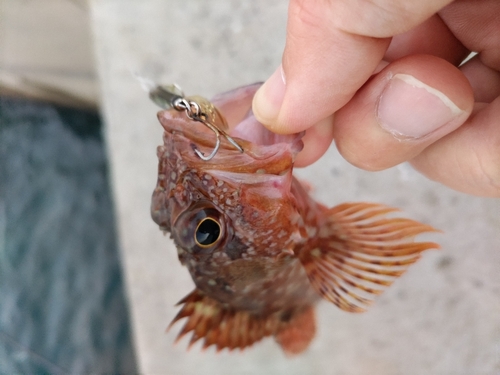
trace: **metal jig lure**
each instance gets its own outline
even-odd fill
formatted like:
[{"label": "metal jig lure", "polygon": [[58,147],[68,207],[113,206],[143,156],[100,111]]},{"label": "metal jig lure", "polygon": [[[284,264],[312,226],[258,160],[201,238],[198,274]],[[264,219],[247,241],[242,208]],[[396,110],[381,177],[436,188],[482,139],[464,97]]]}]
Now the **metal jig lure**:
[{"label": "metal jig lure", "polygon": [[201,159],[207,161],[212,159],[216,154],[220,147],[220,135],[224,136],[239,152],[244,153],[243,148],[231,137],[223,130],[218,127],[213,123],[218,113],[213,104],[205,99],[197,97],[198,101],[193,98],[186,98],[179,86],[174,84],[165,86],[159,85],[150,90],[149,96],[153,102],[163,109],[174,109],[178,111],[184,111],[189,119],[202,123],[215,133],[216,137],[216,143],[214,149],[207,157],[202,152],[195,148],[194,151]]}]

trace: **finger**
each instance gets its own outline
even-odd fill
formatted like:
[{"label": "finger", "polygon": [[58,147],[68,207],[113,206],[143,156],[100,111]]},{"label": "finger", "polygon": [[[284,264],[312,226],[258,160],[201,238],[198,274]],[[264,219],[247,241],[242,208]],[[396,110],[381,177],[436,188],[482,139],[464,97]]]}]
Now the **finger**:
[{"label": "finger", "polygon": [[286,85],[278,69],[256,94],[252,105],[257,118],[275,132],[284,133],[292,133],[306,129],[335,112],[346,103],[371,75],[382,58],[392,36],[406,31],[422,22],[451,0],[425,0],[416,2],[412,0],[355,1],[349,0],[330,1],[290,0],[286,45],[283,57],[283,67]]},{"label": "finger", "polygon": [[427,54],[436,56],[444,59],[456,66],[457,66],[466,58],[470,51],[457,39],[440,17],[436,14],[407,32],[394,36],[389,47],[384,56],[384,60],[391,62],[399,59],[408,55],[421,54]]},{"label": "finger", "polygon": [[476,56],[460,67],[460,69],[470,82],[473,89],[475,102],[479,102],[490,103],[500,95],[500,72],[484,65],[479,56]]},{"label": "finger", "polygon": [[303,137],[304,147],[297,156],[294,165],[296,167],[305,167],[317,161],[328,149],[333,139],[333,115],[322,120],[317,124],[308,129],[307,130],[305,136]]},{"label": "finger", "polygon": [[471,0],[459,0],[451,3],[439,12],[440,16],[454,34],[469,50],[479,52],[480,58],[483,64],[493,69],[500,70],[500,2],[497,0],[483,0],[479,1]]},{"label": "finger", "polygon": [[473,93],[468,81],[458,69],[449,63],[436,57],[427,55],[417,55],[404,58],[388,65],[361,89],[356,94],[350,102],[336,113],[333,128],[335,142],[340,153],[351,163],[361,168],[369,170],[381,170],[411,159],[432,143],[454,130],[466,121],[473,108]]},{"label": "finger", "polygon": [[410,162],[414,167],[429,178],[442,183],[454,189],[470,194],[489,197],[500,197],[500,121],[500,97],[473,114],[465,124],[455,131],[431,145]]}]

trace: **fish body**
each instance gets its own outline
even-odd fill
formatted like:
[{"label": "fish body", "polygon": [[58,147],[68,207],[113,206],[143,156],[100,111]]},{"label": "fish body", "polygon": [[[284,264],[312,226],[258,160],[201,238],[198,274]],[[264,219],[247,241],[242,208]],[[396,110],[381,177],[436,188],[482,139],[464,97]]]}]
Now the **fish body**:
[{"label": "fish body", "polygon": [[314,305],[321,299],[326,299],[346,311],[361,312],[412,263],[419,259],[422,251],[439,246],[433,242],[413,242],[414,235],[435,230],[431,227],[408,219],[387,218],[383,215],[396,210],[382,205],[365,203],[346,203],[330,209],[312,199],[305,188],[292,174],[295,156],[302,148],[301,134],[277,135],[266,130],[253,116],[250,109],[252,97],[259,85],[250,85],[214,98],[213,119],[222,130],[228,132],[245,151],[241,154],[224,138],[216,155],[211,160],[202,160],[193,150],[211,153],[215,142],[214,133],[175,110],[162,111],[157,115],[164,129],[164,144],[157,149],[159,161],[158,180],[152,201],[152,217],[163,231],[170,233],[176,245],[180,262],[188,269],[197,288],[179,303],[182,307],[172,324],[183,318],[188,318],[178,338],[192,331],[191,344],[202,338],[204,347],[214,345],[219,349],[244,348],[267,336],[273,336],[287,354],[296,354],[305,350],[315,335]]}]

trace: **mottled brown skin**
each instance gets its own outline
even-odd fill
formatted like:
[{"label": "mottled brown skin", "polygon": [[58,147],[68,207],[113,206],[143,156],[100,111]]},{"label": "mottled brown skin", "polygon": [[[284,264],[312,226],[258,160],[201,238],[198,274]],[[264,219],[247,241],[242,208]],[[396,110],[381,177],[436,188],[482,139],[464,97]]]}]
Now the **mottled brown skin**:
[{"label": "mottled brown skin", "polygon": [[[170,231],[179,248],[178,252],[181,263],[187,266],[198,289],[218,301],[234,308],[247,310],[259,315],[266,315],[283,310],[299,310],[319,299],[318,295],[311,287],[300,261],[293,254],[297,247],[305,242],[306,226],[302,219],[309,206],[305,208],[303,199],[296,199],[290,191],[290,186],[294,185],[294,190],[303,191],[297,181],[291,176],[292,152],[284,152],[281,158],[275,163],[264,162],[252,163],[252,153],[240,154],[229,146],[225,148],[212,161],[204,161],[194,156],[190,142],[179,132],[186,124],[180,123],[178,133],[165,133],[165,145],[158,148],[160,178],[153,199],[153,218],[165,231]],[[174,223],[185,212],[201,202],[202,207],[214,208],[221,212],[226,224],[226,237],[207,253],[198,254],[189,247],[182,247],[179,232]],[[243,173],[242,165],[248,169],[245,178],[251,177],[251,184],[231,181],[231,173]],[[174,119],[184,120],[181,113],[162,112],[159,117],[171,126]],[[225,171],[227,175],[218,177],[216,171]],[[222,153],[227,153],[230,158],[223,158]],[[266,167],[266,173],[256,172]],[[268,178],[274,178],[274,184],[270,184]],[[274,194],[262,194],[270,190]]]},{"label": "mottled brown skin", "polygon": [[[262,133],[262,138],[255,133],[261,131],[254,122],[244,128],[252,127],[253,142],[235,138],[246,152],[240,153],[225,140],[216,156],[210,161],[201,160],[194,152],[194,147],[209,154],[214,144],[213,133],[207,131],[202,124],[191,121],[182,113],[174,111],[161,111],[158,116],[164,129],[164,145],[158,148],[158,183],[152,199],[152,217],[162,230],[170,233],[177,246],[179,259],[188,269],[196,286],[195,290],[179,303],[184,305],[173,323],[182,318],[189,318],[179,336],[192,332],[191,343],[203,337],[205,347],[215,344],[217,348],[243,348],[271,334],[288,354],[295,354],[305,350],[314,336],[315,328],[313,305],[322,297],[348,311],[363,311],[376,295],[403,273],[407,266],[417,260],[423,250],[438,246],[432,243],[412,243],[404,240],[432,228],[407,219],[374,219],[380,215],[394,210],[383,206],[363,203],[342,205],[329,209],[311,199],[297,180],[292,176],[293,160],[302,147],[301,135],[283,136]],[[222,226],[222,236],[213,246],[201,247],[193,240],[200,212],[211,212]],[[231,106],[231,99],[251,98],[257,86],[248,86],[221,98],[221,111]],[[236,116],[228,112],[229,118]]]}]

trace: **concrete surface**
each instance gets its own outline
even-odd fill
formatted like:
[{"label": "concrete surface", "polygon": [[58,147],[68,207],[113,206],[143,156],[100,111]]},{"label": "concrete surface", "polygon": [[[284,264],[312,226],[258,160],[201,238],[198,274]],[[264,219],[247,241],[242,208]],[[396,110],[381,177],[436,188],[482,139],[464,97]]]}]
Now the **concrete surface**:
[{"label": "concrete surface", "polygon": [[188,273],[178,262],[175,249],[169,239],[163,236],[150,218],[149,209],[151,193],[155,185],[157,164],[155,149],[161,141],[161,128],[156,119],[157,108],[150,102],[134,74],[162,83],[177,82],[190,94],[201,94],[209,97],[217,92],[264,79],[270,75],[280,61],[286,21],[286,2],[252,1],[151,1],[96,0],[91,2],[93,28],[107,132],[124,265],[131,304],[134,334],[141,372],[147,374],[385,374],[499,374],[500,367],[500,200],[477,198],[458,193],[427,180],[405,165],[378,173],[369,173],[357,169],[345,162],[333,147],[315,166],[296,172],[303,178],[313,182],[317,199],[332,205],[346,201],[372,201],[398,206],[410,217],[434,225],[445,233],[427,237],[442,244],[442,251],[431,251],[389,290],[368,313],[357,315],[345,313],[325,302],[318,307],[319,333],[306,354],[291,359],[286,358],[276,344],[268,339],[241,354],[224,352],[216,355],[213,350],[201,352],[197,346],[186,352],[186,338],[174,347],[173,342],[181,324],[166,335],[164,331],[178,309],[173,305],[194,288]]},{"label": "concrete surface", "polygon": [[99,102],[98,89],[89,19],[89,3],[85,0],[0,0],[0,92],[25,98],[39,99],[73,107],[96,108]]}]

